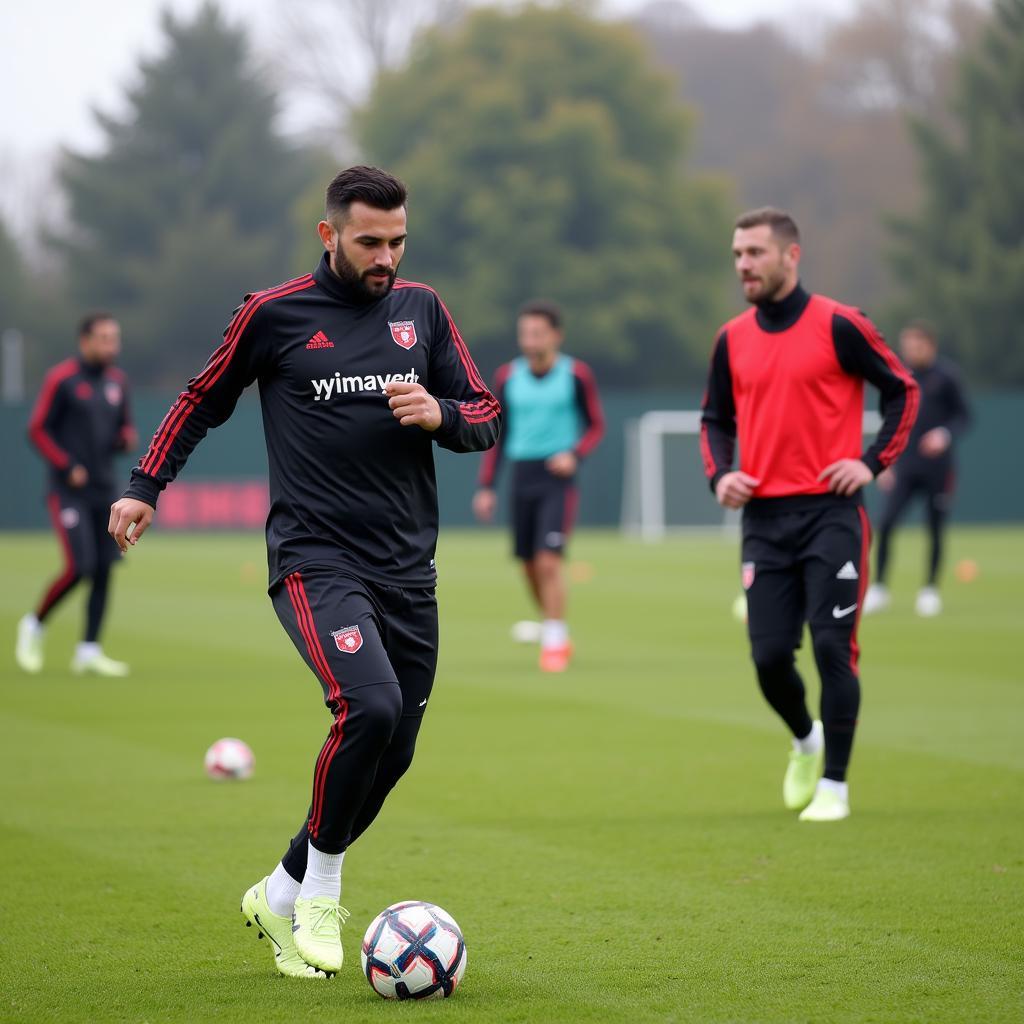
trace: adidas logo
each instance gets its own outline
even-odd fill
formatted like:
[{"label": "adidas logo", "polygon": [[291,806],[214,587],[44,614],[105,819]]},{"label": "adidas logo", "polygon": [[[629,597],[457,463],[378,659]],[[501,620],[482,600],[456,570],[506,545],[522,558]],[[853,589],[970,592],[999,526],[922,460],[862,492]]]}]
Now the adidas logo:
[{"label": "adidas logo", "polygon": [[847,561],[839,570],[836,575],[836,579],[849,580],[855,580],[859,579],[859,575],[852,561]]},{"label": "adidas logo", "polygon": [[304,347],[308,350],[334,348],[334,343],[328,339],[323,332],[318,330],[309,340]]}]

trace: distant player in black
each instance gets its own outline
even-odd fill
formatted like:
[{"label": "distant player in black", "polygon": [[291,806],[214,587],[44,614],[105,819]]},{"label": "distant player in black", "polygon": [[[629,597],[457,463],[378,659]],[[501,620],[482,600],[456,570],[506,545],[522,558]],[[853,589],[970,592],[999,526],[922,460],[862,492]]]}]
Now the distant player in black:
[{"label": "distant player in black", "polygon": [[878,478],[879,486],[888,493],[879,528],[876,581],[867,591],[864,613],[874,613],[889,606],[891,599],[886,582],[892,533],[914,497],[919,495],[924,498],[930,547],[924,586],[918,592],[915,604],[917,614],[926,617],[938,615],[942,608],[938,587],[943,547],[943,539],[955,485],[954,447],[957,440],[970,424],[970,412],[958,371],[949,361],[939,356],[935,330],[924,321],[914,321],[902,330],[899,340],[901,354],[918,384],[921,397],[920,410],[906,449],[898,461]]},{"label": "distant player in black", "polygon": [[109,506],[116,493],[114,482],[114,455],[134,447],[138,441],[131,419],[126,375],[114,365],[121,348],[119,323],[107,312],[87,315],[79,325],[79,355],[57,365],[47,373],[30,419],[29,437],[50,467],[46,504],[63,552],[64,568],[48,587],[34,613],[24,616],[19,623],[15,660],[24,671],[37,674],[44,665],[44,626],[53,611],[83,578],[91,581],[83,640],[77,645],[71,665],[73,672],[118,677],[128,675],[128,665],[105,656],[99,641],[107,604],[111,566],[121,556],[107,534]]},{"label": "distant player in black", "polygon": [[230,322],[221,345],[164,418],[122,498],[111,508],[109,530],[125,552],[152,522],[159,492],[176,476],[208,430],[227,420],[245,387],[258,381],[269,460],[271,508],[266,527],[271,598],[282,625],[322,687],[334,723],[314,765],[311,807],[279,865],[243,895],[242,910],[248,922],[271,938],[278,970],[285,975],[323,978],[342,966],[340,927],[348,913],[339,906],[343,853],[366,830],[409,765],[435,675],[438,635],[434,556],[439,524],[432,444],[458,452],[485,450],[495,442],[501,420],[498,403],[485,386],[447,309],[432,288],[395,277],[406,245],[406,189],[398,179],[376,168],[352,167],[338,174],[327,189],[325,218],[317,227],[326,253],[313,273],[247,297]]}]

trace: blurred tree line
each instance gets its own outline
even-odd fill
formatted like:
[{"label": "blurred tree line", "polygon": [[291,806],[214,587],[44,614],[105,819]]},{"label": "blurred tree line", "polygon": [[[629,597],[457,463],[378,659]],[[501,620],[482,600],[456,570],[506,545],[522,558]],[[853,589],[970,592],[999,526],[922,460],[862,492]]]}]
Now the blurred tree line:
[{"label": "blurred tree line", "polygon": [[370,69],[364,92],[328,48],[306,62],[309,80],[293,82],[319,95],[330,124],[310,143],[287,137],[279,127],[279,96],[245,35],[210,2],[191,19],[164,14],[162,54],[140,63],[123,115],[96,114],[106,139],[98,154],[64,153],[58,175],[68,211],[46,237],[56,268],[32,269],[0,222],[0,326],[19,325],[30,339],[30,381],[72,347],[75,320],[85,309],[108,308],[125,324],[125,364],[138,383],[175,387],[201,366],[242,295],[309,269],[320,253],[315,231],[326,183],[343,160],[377,162],[406,178],[411,190],[410,245],[402,273],[438,287],[487,372],[514,351],[514,311],[525,299],[545,295],[565,305],[571,349],[594,363],[606,387],[699,387],[715,327],[741,306],[728,258],[732,217],[739,208],[769,202],[792,209],[805,234],[807,285],[861,305],[892,330],[903,316],[931,316],[976,383],[1024,385],[1023,332],[1013,314],[1024,268],[1024,180],[1018,170],[1024,139],[1024,0],[997,0],[991,11],[967,0],[869,0],[812,48],[767,25],[736,32],[710,28],[675,0],[651,2],[630,24],[601,21],[584,2],[469,10],[455,0],[420,3],[414,37],[404,0],[390,6],[361,0],[310,0],[309,22],[292,20],[309,56],[334,20],[354,34],[345,54]]}]

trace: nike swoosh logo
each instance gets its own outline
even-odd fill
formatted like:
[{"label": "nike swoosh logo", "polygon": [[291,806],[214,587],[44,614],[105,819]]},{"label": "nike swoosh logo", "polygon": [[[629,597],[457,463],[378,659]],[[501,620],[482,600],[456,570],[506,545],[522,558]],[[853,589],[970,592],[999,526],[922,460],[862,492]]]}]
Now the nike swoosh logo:
[{"label": "nike swoosh logo", "polygon": [[424,699],[421,703],[420,701],[419,707],[423,707],[427,703],[427,699]]},{"label": "nike swoosh logo", "polygon": [[835,605],[832,610],[833,617],[837,619],[844,617],[852,612],[858,607],[856,603],[844,609],[840,609],[838,605]]},{"label": "nike swoosh logo", "polygon": [[263,924],[257,912],[254,917],[259,927],[276,948],[275,956],[280,956],[282,951],[280,944],[273,937]]}]

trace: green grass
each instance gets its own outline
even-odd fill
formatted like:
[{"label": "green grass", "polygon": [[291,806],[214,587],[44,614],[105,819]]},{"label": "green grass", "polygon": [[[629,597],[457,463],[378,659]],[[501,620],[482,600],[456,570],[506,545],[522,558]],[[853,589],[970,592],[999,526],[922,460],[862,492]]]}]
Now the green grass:
[{"label": "green grass", "polygon": [[[49,631],[49,669],[37,679],[16,674],[8,652],[0,669],[0,1020],[336,1021],[437,1020],[495,1022],[1016,1022],[1024,1019],[1022,945],[1024,906],[1024,531],[957,531],[949,559],[976,558],[982,573],[973,584],[948,582],[944,616],[920,621],[910,611],[923,551],[913,531],[899,538],[894,611],[862,626],[864,699],[851,783],[853,818],[835,826],[802,825],[781,808],[780,784],[788,740],[757,692],[741,627],[729,617],[739,561],[733,541],[696,537],[648,547],[605,534],[581,534],[573,551],[577,571],[593,570],[574,590],[572,616],[579,658],[564,678],[540,677],[530,650],[510,644],[507,626],[528,611],[502,535],[449,534],[441,545],[442,663],[415,764],[372,829],[345,859],[345,901],[353,913],[344,972],[326,985],[284,981],[237,911],[242,889],[271,869],[306,808],[313,761],[328,723],[316,685],[278,625],[264,591],[261,537],[171,537],[155,529],[120,570],[105,646],[135,666],[130,681],[80,681],[66,670],[80,620],[80,597],[58,612]],[[377,910],[404,897],[434,900],[458,918],[467,938],[470,966],[456,998],[440,1004],[390,1005],[374,995],[358,971],[358,938]],[[57,564],[56,543],[45,535],[0,536],[0,635],[8,637]],[[243,736],[257,752],[257,774],[247,785],[216,785],[202,777],[202,752],[221,735]]]}]

